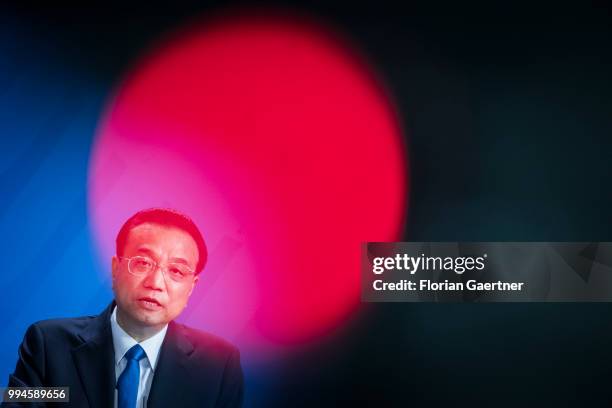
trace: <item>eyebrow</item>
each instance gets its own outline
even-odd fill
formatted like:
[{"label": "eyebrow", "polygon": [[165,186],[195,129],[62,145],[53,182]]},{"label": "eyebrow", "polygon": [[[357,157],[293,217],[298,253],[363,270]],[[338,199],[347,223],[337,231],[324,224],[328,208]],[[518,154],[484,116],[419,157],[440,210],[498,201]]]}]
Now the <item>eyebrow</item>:
[{"label": "eyebrow", "polygon": [[[157,259],[157,256],[154,251],[146,247],[142,247],[137,249],[137,252],[142,253],[143,253]],[[186,264],[184,265],[190,266],[188,262],[184,259],[182,258],[174,257],[169,259],[170,262],[177,263]]]},{"label": "eyebrow", "polygon": [[185,264],[185,265],[189,266],[188,262],[184,259],[182,258],[178,258],[174,257],[169,259],[170,262],[179,263]]},{"label": "eyebrow", "polygon": [[137,249],[137,252],[146,254],[151,256],[152,257],[157,258],[157,253],[156,255],[154,251],[145,247],[141,247]]}]

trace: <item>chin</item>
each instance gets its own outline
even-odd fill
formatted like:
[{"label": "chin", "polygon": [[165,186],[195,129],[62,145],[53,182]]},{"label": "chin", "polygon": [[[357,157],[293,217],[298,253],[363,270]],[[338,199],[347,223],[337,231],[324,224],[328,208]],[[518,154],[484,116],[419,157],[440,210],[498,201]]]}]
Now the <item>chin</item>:
[{"label": "chin", "polygon": [[167,323],[166,319],[155,316],[139,316],[138,320],[142,325],[147,326],[156,326],[163,325]]},{"label": "chin", "polygon": [[163,324],[167,323],[165,317],[162,313],[162,311],[156,312],[142,310],[138,310],[131,314],[132,319],[137,322],[143,325],[148,326],[153,326]]}]

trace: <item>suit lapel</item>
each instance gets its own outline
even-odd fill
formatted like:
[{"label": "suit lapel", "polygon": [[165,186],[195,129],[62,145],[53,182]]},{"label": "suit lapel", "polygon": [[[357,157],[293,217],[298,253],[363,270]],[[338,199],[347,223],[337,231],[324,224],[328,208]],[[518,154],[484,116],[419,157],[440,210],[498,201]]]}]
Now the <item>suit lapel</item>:
[{"label": "suit lapel", "polygon": [[174,406],[178,402],[180,397],[184,397],[189,395],[189,393],[184,393],[180,386],[186,386],[189,382],[187,365],[189,356],[194,350],[193,345],[182,331],[180,325],[170,321],[167,333],[161,348],[158,362],[155,370],[147,403],[147,407],[150,408]]},{"label": "suit lapel", "polygon": [[114,300],[103,313],[91,320],[91,322],[79,335],[84,342],[72,350],[73,358],[79,374],[83,387],[91,408],[105,408],[112,407],[114,403],[115,374],[114,369],[114,351],[110,321],[110,316],[115,305]]}]

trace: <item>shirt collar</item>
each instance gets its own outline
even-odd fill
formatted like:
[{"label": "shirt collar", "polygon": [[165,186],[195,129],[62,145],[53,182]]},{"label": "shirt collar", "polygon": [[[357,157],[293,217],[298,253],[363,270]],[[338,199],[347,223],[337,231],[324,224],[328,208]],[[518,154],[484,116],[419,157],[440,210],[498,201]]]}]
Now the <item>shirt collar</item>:
[{"label": "shirt collar", "polygon": [[117,322],[117,306],[115,306],[110,319],[115,355],[115,365],[118,365],[128,350],[135,345],[138,344],[144,349],[148,363],[153,370],[155,369],[160,349],[166,334],[168,326],[167,323],[160,331],[150,338],[139,343],[128,334]]}]

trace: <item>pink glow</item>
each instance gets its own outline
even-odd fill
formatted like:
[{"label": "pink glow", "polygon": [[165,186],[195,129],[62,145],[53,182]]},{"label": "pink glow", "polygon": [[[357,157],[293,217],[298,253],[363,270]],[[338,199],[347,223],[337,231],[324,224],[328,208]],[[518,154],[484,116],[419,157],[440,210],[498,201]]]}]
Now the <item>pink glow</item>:
[{"label": "pink glow", "polygon": [[138,210],[156,206],[173,207],[191,216],[201,229],[210,251],[208,264],[181,320],[188,324],[220,334],[246,348],[312,340],[342,323],[359,305],[360,242],[398,240],[405,216],[407,185],[404,148],[394,110],[366,65],[335,35],[315,24],[298,19],[243,16],[209,21],[173,36],[140,60],[118,88],[98,131],[90,168],[90,209],[93,228],[104,260],[114,255],[114,238],[125,219]]}]

